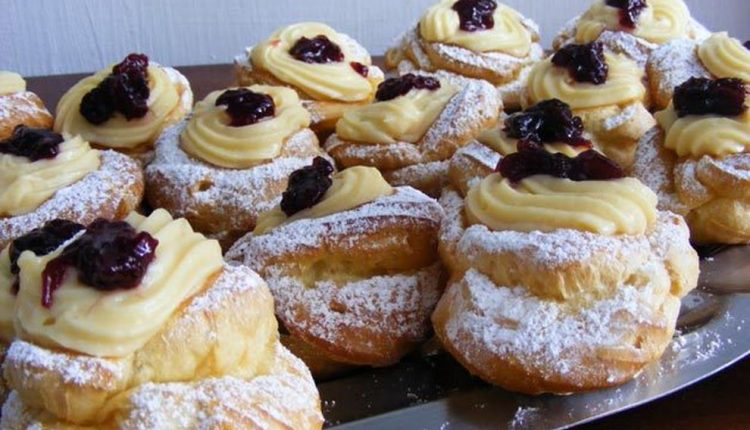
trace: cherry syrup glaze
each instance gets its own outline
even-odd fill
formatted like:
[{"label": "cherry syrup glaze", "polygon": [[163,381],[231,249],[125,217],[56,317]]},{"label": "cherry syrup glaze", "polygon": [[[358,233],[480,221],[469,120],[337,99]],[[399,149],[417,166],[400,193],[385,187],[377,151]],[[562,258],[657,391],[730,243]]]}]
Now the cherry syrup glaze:
[{"label": "cherry syrup glaze", "polygon": [[674,107],[679,117],[690,115],[705,115],[714,114],[722,116],[737,116],[742,114],[747,108],[745,104],[747,93],[746,86],[742,80],[733,78],[725,78],[714,80],[703,78],[691,78],[676,88],[674,93],[673,100]]},{"label": "cherry syrup glaze", "polygon": [[355,62],[351,62],[350,65],[354,71],[358,73],[360,75],[365,78],[367,78],[369,74],[369,67],[361,63]]},{"label": "cherry syrup glaze", "polygon": [[292,57],[300,61],[311,64],[321,64],[337,62],[342,62],[344,59],[344,54],[339,46],[324,35],[318,35],[311,39],[304,37],[300,38],[290,50],[289,52]]},{"label": "cherry syrup glaze", "polygon": [[150,94],[148,83],[148,70],[149,60],[146,55],[133,53],[129,55],[120,63],[114,66],[111,73],[99,84],[82,98],[79,110],[82,116],[89,122],[95,125],[102,124],[111,118],[116,112],[120,112],[129,120],[144,117],[148,112],[147,100]]},{"label": "cherry syrup glaze", "polygon": [[575,81],[583,83],[588,82],[598,85],[605,83],[608,76],[609,68],[605,60],[602,42],[594,42],[589,44],[577,45],[568,45],[560,49],[552,58],[552,63],[556,66],[566,68],[569,72]]},{"label": "cherry syrup glaze", "polygon": [[85,232],[63,250],[61,254],[48,262],[42,274],[42,307],[49,308],[53,305],[54,292],[63,284],[67,267],[77,268],[79,282],[101,291],[112,291],[120,289],[132,289],[138,287],[150,264],[154,259],[158,241],[147,232],[138,232],[128,223],[121,221],[111,221],[99,219],[88,226]]},{"label": "cherry syrup glaze", "polygon": [[539,103],[525,110],[511,115],[506,118],[503,131],[512,138],[542,143],[562,142],[574,146],[591,146],[591,142],[583,137],[583,123],[581,118],[573,115],[569,105],[557,99],[551,99]]},{"label": "cherry syrup glaze", "polygon": [[635,29],[636,27],[637,21],[643,10],[647,8],[647,4],[645,0],[606,0],[606,5],[620,9],[619,13],[620,15],[620,25],[629,29]]},{"label": "cherry syrup glaze", "polygon": [[4,140],[0,141],[0,153],[3,153],[27,158],[32,162],[44,159],[54,159],[59,153],[59,146],[64,140],[63,136],[50,130],[45,129],[31,128],[24,125],[19,125],[14,128],[12,136]]},{"label": "cherry syrup glaze", "polygon": [[266,94],[261,93],[257,93],[245,88],[240,88],[226,91],[219,96],[214,104],[217,106],[227,106],[226,112],[231,118],[230,126],[239,127],[254,124],[265,118],[275,116],[275,104],[272,97]]},{"label": "cherry syrup glaze", "polygon": [[460,29],[469,32],[492,29],[495,26],[493,14],[497,7],[497,3],[493,0],[460,0],[453,4],[452,9],[458,13],[460,21]]},{"label": "cherry syrup glaze", "polygon": [[287,216],[291,216],[301,211],[312,207],[322,200],[323,196],[332,184],[331,176],[334,170],[333,166],[324,158],[320,157],[316,157],[313,161],[312,165],[304,167],[295,171],[290,175],[287,190],[282,194],[282,198],[280,206],[282,210]]},{"label": "cherry syrup glaze", "polygon": [[433,91],[441,87],[440,81],[434,78],[425,76],[421,76],[409,73],[400,77],[390,78],[379,84],[375,97],[377,101],[388,101],[407,94],[414,89],[425,89]]},{"label": "cherry syrup glaze", "polygon": [[518,144],[518,152],[504,157],[497,166],[497,171],[504,177],[515,183],[533,175],[547,175],[575,181],[620,179],[625,176],[624,170],[617,164],[595,150],[588,150],[573,158],[560,153],[553,154],[545,150],[540,143],[522,140]]}]

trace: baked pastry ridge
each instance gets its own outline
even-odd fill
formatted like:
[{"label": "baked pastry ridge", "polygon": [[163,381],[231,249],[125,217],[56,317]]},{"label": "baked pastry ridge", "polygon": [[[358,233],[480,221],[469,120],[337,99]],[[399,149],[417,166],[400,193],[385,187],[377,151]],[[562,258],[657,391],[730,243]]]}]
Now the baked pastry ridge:
[{"label": "baked pastry ridge", "polygon": [[53,123],[53,119],[40,98],[32,92],[26,90],[26,81],[19,74],[8,71],[0,71],[0,140],[10,137],[15,127],[22,124],[33,128],[50,128]]}]

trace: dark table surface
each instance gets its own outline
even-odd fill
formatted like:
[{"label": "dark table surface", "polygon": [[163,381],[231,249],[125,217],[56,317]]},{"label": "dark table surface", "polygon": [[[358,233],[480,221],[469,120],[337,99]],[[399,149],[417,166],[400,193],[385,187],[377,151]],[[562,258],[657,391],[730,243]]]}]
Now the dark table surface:
[{"label": "dark table surface", "polygon": [[[727,370],[707,380],[668,397],[580,428],[587,430],[610,430],[617,429],[650,430],[701,430],[716,429],[729,430],[750,429],[750,359],[746,359]],[[227,87],[233,84],[232,65],[213,65],[209,66],[178,67],[190,81],[195,95],[195,100],[200,100],[210,91]],[[41,97],[52,111],[62,94],[85,75],[62,75],[56,76],[31,78],[27,80],[29,89]]]}]

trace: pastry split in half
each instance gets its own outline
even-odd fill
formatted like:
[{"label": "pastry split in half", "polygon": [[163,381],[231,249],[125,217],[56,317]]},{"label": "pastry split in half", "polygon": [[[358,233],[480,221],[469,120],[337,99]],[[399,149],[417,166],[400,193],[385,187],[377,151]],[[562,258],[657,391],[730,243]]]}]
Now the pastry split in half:
[{"label": "pastry split in half", "polygon": [[279,29],[263,42],[246,49],[246,53],[235,58],[235,71],[238,85],[243,86],[258,84],[292,87],[297,92],[312,116],[312,129],[323,136],[330,134],[339,118],[351,107],[367,103],[372,100],[377,86],[384,78],[382,71],[373,65],[369,53],[356,41],[347,35],[339,32],[322,23],[306,22],[292,25]]},{"label": "pastry split in half", "polygon": [[31,128],[20,124],[14,130],[12,136],[0,142],[0,248],[4,248],[12,240],[48,222],[59,218],[87,224],[97,218],[122,219],[140,204],[144,187],[142,171],[137,162],[125,155],[109,150],[96,150],[79,135],[59,134],[46,129]]},{"label": "pastry split in half", "polygon": [[472,373],[493,384],[527,394],[580,392],[623,384],[662,356],[674,333],[682,297],[697,286],[698,256],[690,246],[688,229],[681,216],[656,210],[656,195],[635,178],[625,178],[622,168],[592,149],[572,158],[562,154],[551,154],[539,143],[524,140],[518,152],[503,158],[496,172],[475,183],[465,195],[448,188],[440,200],[447,213],[440,234],[440,252],[450,272],[450,281],[432,317],[434,328],[445,348]]},{"label": "pastry split in half", "polygon": [[436,201],[409,187],[391,187],[375,168],[359,166],[349,168],[332,176],[333,166],[321,157],[311,165],[292,174],[288,188],[279,206],[260,217],[255,230],[237,242],[227,254],[228,261],[242,264],[258,271],[268,284],[274,297],[277,317],[289,337],[282,342],[300,351],[315,376],[323,376],[343,365],[385,366],[392,364],[426,340],[431,332],[429,317],[443,289],[442,267],[438,257],[437,238],[443,211]]},{"label": "pastry split in half", "polygon": [[97,220],[87,226],[55,220],[34,233],[37,239],[20,238],[0,253],[0,294],[14,291],[12,308],[2,310],[12,316],[16,337],[5,354],[4,375],[11,392],[3,410],[0,426],[4,429],[191,429],[213,427],[228,429],[257,429],[276,428],[319,429],[323,425],[318,395],[308,369],[279,344],[272,298],[264,282],[250,269],[224,264],[219,244],[193,231],[186,219],[173,219],[165,210],[157,210],[147,217],[133,213],[124,221]]},{"label": "pastry split in half", "polygon": [[428,9],[417,25],[402,36],[395,46],[386,53],[386,66],[402,74],[418,71],[432,72],[458,86],[466,82],[465,78],[486,80],[496,87],[497,95],[507,108],[516,108],[520,106],[520,97],[525,87],[530,66],[541,59],[544,54],[537,25],[513,9],[494,0],[442,0]]},{"label": "pastry split in half", "polygon": [[323,154],[316,136],[310,129],[310,115],[294,91],[286,87],[256,86],[214,91],[196,105],[192,115],[164,132],[156,144],[154,159],[145,170],[148,202],[153,206],[168,209],[173,215],[187,218],[197,230],[219,241],[225,249],[246,232],[255,228],[257,216],[277,204],[286,188],[289,174],[311,162],[314,157]]},{"label": "pastry split in half", "polygon": [[0,139],[5,139],[11,136],[16,126],[23,125],[34,128],[52,128],[53,118],[46,108],[42,100],[33,92],[27,91],[25,80],[17,73],[6,71],[0,71]]},{"label": "pastry split in half", "polygon": [[447,179],[448,161],[457,149],[467,144],[487,128],[495,124],[502,105],[492,94],[492,85],[480,80],[471,80],[463,86],[457,86],[437,77],[419,73],[388,79],[379,86],[374,103],[348,111],[337,124],[336,133],[327,140],[325,148],[341,167],[362,166],[377,167],[391,185],[408,185],[434,196],[439,194]]},{"label": "pastry split in half", "polygon": [[659,125],[643,137],[637,152],[633,173],[660,195],[660,208],[684,215],[690,227],[693,241],[700,243],[750,244],[750,134],[750,116],[747,99],[747,85],[742,79],[726,78],[715,80],[703,78],[692,78],[675,89],[672,103],[664,110],[655,114]]},{"label": "pastry split in half", "polygon": [[175,69],[150,62],[148,57],[142,54],[130,54],[122,62],[83,79],[66,92],[58,103],[54,127],[57,132],[80,136],[96,147],[116,150],[130,155],[145,163],[150,162],[154,143],[164,128],[178,122],[192,110],[193,96],[188,80]]}]

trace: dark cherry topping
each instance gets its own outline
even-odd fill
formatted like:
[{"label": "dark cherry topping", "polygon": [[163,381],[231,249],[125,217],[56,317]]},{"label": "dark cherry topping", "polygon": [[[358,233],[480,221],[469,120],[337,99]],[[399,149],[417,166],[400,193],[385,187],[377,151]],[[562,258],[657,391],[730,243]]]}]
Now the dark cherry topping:
[{"label": "dark cherry topping", "polygon": [[483,30],[491,29],[495,26],[493,14],[497,7],[497,3],[493,0],[460,0],[453,4],[452,9],[458,13],[460,21],[460,29],[469,32],[473,32]]},{"label": "dark cherry topping", "polygon": [[295,171],[290,175],[287,190],[282,194],[282,198],[280,206],[282,210],[287,216],[291,216],[301,211],[312,207],[316,204],[321,201],[327,190],[331,187],[332,183],[331,175],[334,170],[333,166],[324,158],[320,157],[316,157],[313,161],[312,165],[304,167]]},{"label": "dark cherry topping", "polygon": [[750,50],[750,40],[746,41],[743,45],[746,49]]},{"label": "dark cherry topping", "polygon": [[148,112],[147,100],[150,94],[148,83],[148,57],[142,54],[130,54],[120,63],[114,66],[111,73],[99,84],[82,98],[79,110],[82,116],[92,124],[99,125],[110,119],[116,112],[120,112],[129,120],[144,117]]},{"label": "dark cherry topping", "polygon": [[607,5],[620,9],[620,25],[626,28],[635,29],[638,18],[643,11],[643,10],[647,8],[647,4],[645,0],[606,0]]},{"label": "dark cherry topping", "polygon": [[88,226],[83,234],[65,248],[59,256],[48,262],[42,274],[42,304],[46,309],[52,306],[54,293],[62,284],[68,267],[77,268],[78,278],[81,283],[101,291],[111,291],[121,289],[132,289],[138,286],[154,258],[158,241],[147,232],[138,232],[128,223],[121,221],[111,221],[99,219]]},{"label": "dark cherry topping", "polygon": [[583,138],[583,123],[580,117],[573,116],[569,105],[557,99],[551,99],[539,103],[523,111],[513,114],[506,118],[504,131],[509,137],[541,143],[561,142],[576,146],[590,146],[591,142]]},{"label": "dark cherry topping", "polygon": [[377,101],[388,101],[407,94],[414,89],[438,90],[441,86],[440,81],[434,78],[425,76],[421,76],[409,73],[400,77],[390,78],[379,84],[375,97]]},{"label": "dark cherry topping", "polygon": [[342,62],[344,59],[344,54],[339,46],[324,35],[319,35],[311,39],[303,37],[296,42],[289,52],[292,57],[303,62],[313,64],[313,63],[322,64],[336,62]]},{"label": "dark cherry topping", "polygon": [[602,42],[592,42],[594,43],[579,45],[569,45],[562,48],[552,57],[552,63],[556,66],[566,68],[574,79],[579,82],[589,82],[598,85],[605,83],[608,76],[609,68],[605,60]]},{"label": "dark cherry topping", "polygon": [[227,106],[226,112],[230,116],[231,120],[230,125],[234,127],[239,127],[254,124],[265,118],[275,116],[275,104],[273,98],[266,94],[261,93],[257,93],[245,88],[240,88],[226,91],[219,96],[214,104],[217,106]]},{"label": "dark cherry topping", "polygon": [[350,65],[355,72],[357,72],[357,73],[365,78],[367,78],[369,74],[369,67],[361,63],[355,62],[351,62]]},{"label": "dark cherry topping", "polygon": [[619,179],[625,176],[623,169],[617,164],[595,150],[588,150],[573,158],[560,153],[553,154],[545,150],[540,143],[522,140],[518,144],[518,152],[504,157],[497,166],[497,171],[504,177],[515,183],[534,175],[547,175],[575,181]]},{"label": "dark cherry topping", "polygon": [[747,92],[744,82],[740,79],[726,78],[715,80],[703,78],[691,78],[675,89],[673,99],[674,107],[679,117],[690,115],[701,115],[714,114],[724,116],[736,116],[742,114],[747,108],[745,104]]},{"label": "dark cherry topping", "polygon": [[0,141],[0,153],[9,154],[28,158],[32,162],[44,159],[53,159],[59,154],[59,146],[64,140],[63,136],[50,130],[45,129],[31,128],[24,125],[19,125],[14,128],[12,136],[4,140]]}]

